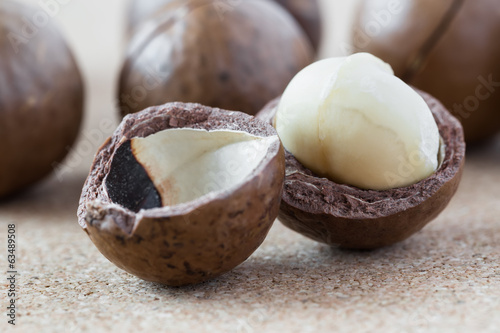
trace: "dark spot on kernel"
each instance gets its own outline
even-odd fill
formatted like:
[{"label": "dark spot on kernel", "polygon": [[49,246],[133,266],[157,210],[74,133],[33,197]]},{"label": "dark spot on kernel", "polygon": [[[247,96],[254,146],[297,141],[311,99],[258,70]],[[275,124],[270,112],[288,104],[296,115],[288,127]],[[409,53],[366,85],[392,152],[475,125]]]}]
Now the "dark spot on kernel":
[{"label": "dark spot on kernel", "polygon": [[116,203],[135,212],[139,212],[142,209],[148,209],[162,206],[161,198],[151,179],[142,165],[137,160],[132,151],[131,142],[129,139],[117,149],[112,160],[110,170],[105,180],[106,189],[112,202]]}]

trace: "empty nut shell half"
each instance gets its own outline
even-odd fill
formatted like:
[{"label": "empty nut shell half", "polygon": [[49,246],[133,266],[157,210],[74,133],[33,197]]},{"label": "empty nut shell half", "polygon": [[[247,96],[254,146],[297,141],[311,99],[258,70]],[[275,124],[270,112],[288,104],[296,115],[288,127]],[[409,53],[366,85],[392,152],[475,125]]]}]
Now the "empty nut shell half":
[{"label": "empty nut shell half", "polygon": [[284,177],[284,150],[273,127],[244,113],[214,109],[197,104],[170,103],[127,116],[115,132],[98,151],[82,193],[78,213],[79,223],[103,255],[119,267],[143,279],[175,286],[197,283],[227,272],[247,259],[263,241],[278,213]]},{"label": "empty nut shell half", "polygon": [[[418,91],[429,106],[437,123],[442,141],[440,149],[440,166],[433,175],[411,186],[380,191],[364,190],[351,186],[337,183],[317,176],[298,162],[290,153],[285,150],[286,160],[286,174],[283,195],[278,219],[286,226],[314,240],[335,246],[354,249],[372,249],[393,244],[404,240],[423,228],[426,224],[432,220],[445,208],[456,191],[460,181],[465,157],[465,146],[462,125],[434,98],[426,93]],[[273,100],[256,117],[270,123],[274,117],[279,100]]]}]

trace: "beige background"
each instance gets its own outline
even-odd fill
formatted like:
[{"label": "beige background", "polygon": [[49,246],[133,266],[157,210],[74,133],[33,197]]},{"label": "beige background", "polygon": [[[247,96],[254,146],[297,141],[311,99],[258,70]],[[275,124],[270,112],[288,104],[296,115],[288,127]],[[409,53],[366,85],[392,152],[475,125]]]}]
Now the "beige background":
[{"label": "beige background", "polygon": [[[276,223],[262,247],[247,261],[223,277],[197,286],[182,288],[168,288],[140,280],[118,269],[101,255],[78,225],[75,215],[80,191],[96,148],[113,129],[106,121],[116,124],[115,85],[123,50],[124,0],[68,0],[54,19],[60,22],[82,68],[87,85],[87,112],[79,143],[61,171],[20,196],[0,203],[0,252],[0,273],[6,269],[6,223],[16,223],[18,239],[19,300],[16,332],[105,332],[144,331],[259,332],[263,331],[302,332],[335,331],[358,332],[454,332],[481,331],[498,332],[500,328],[500,185],[500,140],[470,151],[461,187],[449,207],[432,223],[422,231],[401,244],[371,252],[354,252],[332,249],[309,240]],[[322,0],[326,34],[321,56],[340,55],[340,42],[347,42],[349,22],[355,1]],[[0,331],[11,331],[1,310]],[[6,294],[2,288],[2,309],[6,304]]]}]

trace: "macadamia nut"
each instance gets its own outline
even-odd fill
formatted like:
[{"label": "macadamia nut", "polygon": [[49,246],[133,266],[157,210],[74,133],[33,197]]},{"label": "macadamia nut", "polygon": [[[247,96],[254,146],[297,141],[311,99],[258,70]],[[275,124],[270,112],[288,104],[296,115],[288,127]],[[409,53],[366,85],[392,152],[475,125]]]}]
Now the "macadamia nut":
[{"label": "macadamia nut", "polygon": [[275,120],[276,128],[285,148],[301,163],[314,172],[331,180],[365,189],[380,190],[408,186],[428,177],[437,170],[440,139],[437,125],[428,106],[416,91],[395,76],[391,66],[369,53],[359,53],[348,57],[332,58],[319,61],[303,69],[290,83],[282,97]]}]

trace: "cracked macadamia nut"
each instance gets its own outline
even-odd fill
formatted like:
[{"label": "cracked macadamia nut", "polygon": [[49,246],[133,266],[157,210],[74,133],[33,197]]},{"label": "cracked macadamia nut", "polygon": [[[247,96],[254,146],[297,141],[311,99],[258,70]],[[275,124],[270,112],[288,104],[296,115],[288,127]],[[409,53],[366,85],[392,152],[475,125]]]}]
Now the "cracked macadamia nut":
[{"label": "cracked macadamia nut", "polygon": [[384,0],[362,0],[355,18],[352,42],[355,52],[369,52],[387,62],[393,67],[396,74],[406,82],[435,96],[462,122],[467,142],[478,142],[491,138],[500,132],[500,0],[408,0],[404,1]]},{"label": "cracked macadamia nut", "polygon": [[197,104],[170,103],[127,116],[110,139],[106,141],[97,154],[82,193],[78,214],[80,224],[100,251],[117,266],[143,279],[170,285],[183,285],[201,282],[229,271],[250,256],[263,241],[278,213],[284,177],[284,151],[275,130],[269,125],[243,113],[214,109]]},{"label": "cracked macadamia nut", "polygon": [[460,181],[465,157],[465,144],[461,125],[435,98],[423,92],[408,87],[393,75],[389,66],[373,56],[358,54],[347,58],[328,59],[316,63],[305,69],[294,78],[283,96],[269,103],[256,117],[270,123],[274,121],[285,148],[286,172],[283,194],[278,218],[286,226],[314,240],[334,246],[356,249],[372,249],[393,244],[409,237],[435,218],[447,205],[455,193]]},{"label": "cracked macadamia nut", "polygon": [[200,103],[209,106],[255,114],[269,101],[282,93],[295,74],[313,61],[312,48],[304,33],[295,21],[279,4],[266,0],[243,1],[227,10],[221,10],[215,0],[185,0],[170,2],[138,29],[131,40],[121,72],[119,86],[119,102],[122,115],[137,112],[147,107],[175,101]]},{"label": "cracked macadamia nut", "polygon": [[285,148],[300,162],[315,173],[335,181],[367,189],[381,190],[411,185],[431,175],[437,169],[440,141],[437,125],[428,106],[420,95],[394,75],[390,66],[374,56],[365,53],[361,53],[346,57],[325,59],[312,64],[297,74],[288,86],[281,99],[275,121],[276,128]]},{"label": "cracked macadamia nut", "polygon": [[39,29],[31,19],[36,17],[37,10],[18,1],[2,0],[0,4],[0,141],[2,145],[2,154],[0,166],[0,197],[8,196],[26,188],[56,169],[76,139],[83,114],[84,94],[83,82],[76,62],[61,33],[52,20]]}]

